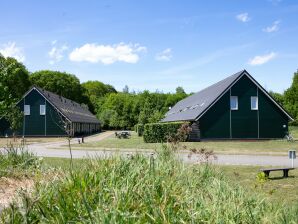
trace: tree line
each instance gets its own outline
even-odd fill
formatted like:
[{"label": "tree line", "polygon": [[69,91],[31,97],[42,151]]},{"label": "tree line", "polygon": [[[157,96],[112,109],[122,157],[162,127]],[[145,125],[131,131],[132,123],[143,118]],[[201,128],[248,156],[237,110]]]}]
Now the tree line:
[{"label": "tree line", "polygon": [[[104,129],[128,129],[132,128],[137,124],[145,124],[160,121],[168,110],[178,102],[188,96],[182,87],[177,87],[175,93],[152,92],[146,91],[138,92],[130,91],[127,85],[123,90],[118,92],[112,85],[106,84],[99,81],[88,81],[83,83],[73,74],[57,71],[43,70],[30,73],[24,65],[13,58],[0,56],[0,117],[6,117],[12,125],[15,117],[19,117],[15,111],[14,106],[21,98],[25,92],[29,90],[32,85],[35,85],[87,106],[99,119]],[[283,94],[271,92],[269,93],[296,119],[294,124],[298,124],[298,71],[294,75],[292,84]]]},{"label": "tree line", "polygon": [[139,92],[129,91],[128,85],[124,87],[123,91],[119,92],[111,85],[103,83],[99,81],[88,81],[83,83],[73,74],[57,71],[43,70],[30,73],[24,65],[13,58],[6,58],[0,55],[0,118],[4,117],[12,123],[17,121],[13,121],[16,116],[16,110],[15,105],[30,88],[34,85],[85,105],[97,116],[102,123],[103,128],[124,129],[131,129],[135,124],[140,123],[156,122],[163,118],[168,109],[180,100],[189,95],[184,92],[183,87],[177,87],[176,93],[168,93],[156,92],[152,93],[148,91]]},{"label": "tree line", "polygon": [[291,86],[282,93],[276,93],[272,91],[270,91],[270,93],[276,101],[286,109],[295,120],[292,123],[292,125],[298,125],[298,70],[294,73]]}]

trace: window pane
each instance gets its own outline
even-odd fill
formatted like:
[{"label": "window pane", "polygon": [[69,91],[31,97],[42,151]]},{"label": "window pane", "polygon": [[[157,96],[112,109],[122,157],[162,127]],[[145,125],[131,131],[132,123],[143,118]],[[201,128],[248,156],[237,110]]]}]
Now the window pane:
[{"label": "window pane", "polygon": [[30,105],[24,105],[24,115],[30,115]]},{"label": "window pane", "polygon": [[251,97],[251,109],[254,110],[258,110],[258,97]]},{"label": "window pane", "polygon": [[45,115],[45,105],[40,105],[40,115]]},{"label": "window pane", "polygon": [[236,96],[231,96],[230,100],[230,104],[231,110],[238,110],[238,97]]}]

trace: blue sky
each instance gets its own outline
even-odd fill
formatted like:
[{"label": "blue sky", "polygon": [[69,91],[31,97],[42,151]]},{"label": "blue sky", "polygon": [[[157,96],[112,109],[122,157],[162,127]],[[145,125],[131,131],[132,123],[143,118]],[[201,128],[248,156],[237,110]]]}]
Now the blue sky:
[{"label": "blue sky", "polygon": [[31,72],[44,69],[65,71],[74,74],[83,82],[89,80],[97,80],[114,85],[119,91],[126,85],[137,91],[147,89],[153,91],[158,90],[166,92],[173,92],[177,86],[183,86],[187,92],[195,92],[240,70],[245,69],[259,81],[266,89],[281,92],[290,86],[293,74],[298,69],[298,1],[274,0],[265,0],[245,1],[241,0],[211,1],[186,0],[182,1],[165,0],[131,1],[118,0],[86,1],[81,0],[73,1],[36,1],[31,0],[21,1],[12,0],[1,2],[0,25],[0,52],[6,56],[14,56],[23,62]]}]

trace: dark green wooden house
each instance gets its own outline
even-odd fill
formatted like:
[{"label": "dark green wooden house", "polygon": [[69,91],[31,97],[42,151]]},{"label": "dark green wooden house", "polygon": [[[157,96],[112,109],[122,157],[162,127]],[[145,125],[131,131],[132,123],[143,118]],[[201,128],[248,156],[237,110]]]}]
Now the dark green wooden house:
[{"label": "dark green wooden house", "polygon": [[192,126],[192,131],[190,135],[190,141],[197,141],[211,139],[275,139],[284,137],[288,130],[288,122],[293,119],[282,106],[278,104],[262,86],[245,70],[243,70],[188,97],[182,100],[169,110],[162,122],[185,121],[191,122]]},{"label": "dark green wooden house", "polygon": [[[80,135],[88,135],[94,133],[99,132],[101,128],[99,120],[86,108],[75,102],[58,95],[35,86],[29,90],[17,104],[24,115],[21,129],[17,131],[16,135],[23,136],[63,136],[67,135],[66,130],[73,136]],[[9,129],[9,125],[5,119],[0,119],[0,136],[12,135],[12,131]],[[65,125],[70,125],[66,129]]]}]

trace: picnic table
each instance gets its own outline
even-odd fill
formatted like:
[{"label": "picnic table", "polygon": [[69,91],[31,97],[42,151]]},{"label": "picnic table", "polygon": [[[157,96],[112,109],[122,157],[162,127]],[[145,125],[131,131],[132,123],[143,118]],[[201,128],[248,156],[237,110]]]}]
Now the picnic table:
[{"label": "picnic table", "polygon": [[131,135],[130,131],[119,131],[115,132],[115,137],[120,138],[118,139],[125,138],[126,139],[130,137]]},{"label": "picnic table", "polygon": [[266,175],[264,176],[269,177],[270,172],[275,171],[283,171],[283,176],[284,178],[288,177],[289,170],[294,170],[294,168],[268,168],[264,169],[260,169],[260,171],[261,171]]}]

